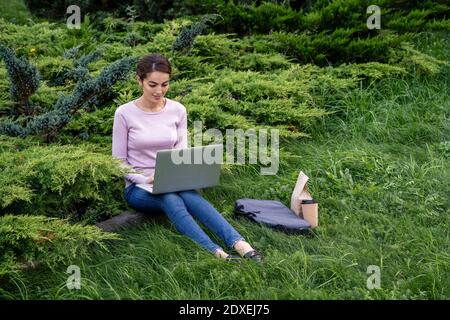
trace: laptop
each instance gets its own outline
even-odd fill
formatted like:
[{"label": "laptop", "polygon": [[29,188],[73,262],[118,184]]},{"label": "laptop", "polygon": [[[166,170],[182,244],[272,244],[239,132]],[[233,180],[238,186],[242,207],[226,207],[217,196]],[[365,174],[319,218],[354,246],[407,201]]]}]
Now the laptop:
[{"label": "laptop", "polygon": [[219,184],[220,173],[223,150],[223,145],[211,145],[180,149],[175,149],[161,150],[157,152],[154,179],[153,184],[137,184],[135,185],[153,194],[157,194],[205,188],[214,186]]}]

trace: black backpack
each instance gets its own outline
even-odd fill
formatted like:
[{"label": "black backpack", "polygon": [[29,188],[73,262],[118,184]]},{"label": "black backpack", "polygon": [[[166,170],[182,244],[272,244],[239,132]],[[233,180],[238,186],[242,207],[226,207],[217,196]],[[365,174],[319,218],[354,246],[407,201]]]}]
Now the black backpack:
[{"label": "black backpack", "polygon": [[273,200],[260,200],[244,198],[236,200],[234,210],[234,214],[236,218],[246,218],[253,222],[258,223],[282,232],[293,234],[310,234],[311,230],[311,224],[305,220],[300,218],[289,208],[279,201]]}]

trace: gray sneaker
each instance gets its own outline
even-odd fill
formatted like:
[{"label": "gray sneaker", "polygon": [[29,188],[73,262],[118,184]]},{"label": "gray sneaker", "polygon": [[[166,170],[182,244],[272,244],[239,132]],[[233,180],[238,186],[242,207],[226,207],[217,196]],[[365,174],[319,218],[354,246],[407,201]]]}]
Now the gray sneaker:
[{"label": "gray sneaker", "polygon": [[262,254],[255,250],[253,250],[248,252],[244,255],[244,258],[250,259],[258,263],[261,263],[262,261]]}]

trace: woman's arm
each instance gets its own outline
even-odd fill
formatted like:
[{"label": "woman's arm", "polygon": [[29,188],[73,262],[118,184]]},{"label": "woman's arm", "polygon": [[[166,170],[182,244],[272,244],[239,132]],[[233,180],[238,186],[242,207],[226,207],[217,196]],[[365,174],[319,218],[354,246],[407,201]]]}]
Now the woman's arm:
[{"label": "woman's arm", "polygon": [[177,126],[177,140],[173,148],[176,149],[180,149],[187,148],[187,140],[188,142],[187,135],[187,113],[185,107],[183,107],[183,113],[179,122]]},{"label": "woman's arm", "polygon": [[[128,163],[127,158],[128,134],[128,129],[126,121],[122,114],[115,112],[113,127],[112,144],[112,156],[120,160],[123,168],[132,168],[132,166]],[[139,184],[150,183],[148,178],[141,174],[134,174],[126,174],[125,178],[133,183]]]}]

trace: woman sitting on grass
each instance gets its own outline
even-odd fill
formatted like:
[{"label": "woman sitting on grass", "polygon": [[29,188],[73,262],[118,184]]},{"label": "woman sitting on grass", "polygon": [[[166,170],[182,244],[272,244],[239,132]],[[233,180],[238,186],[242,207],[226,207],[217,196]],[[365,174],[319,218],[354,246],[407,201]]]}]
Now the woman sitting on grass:
[{"label": "woman sitting on grass", "polygon": [[186,109],[181,103],[164,97],[168,90],[171,73],[171,67],[169,61],[164,56],[157,54],[151,54],[142,58],[138,63],[136,72],[138,82],[142,89],[142,96],[117,108],[114,119],[112,146],[112,155],[122,161],[125,165],[133,167],[139,173],[126,175],[124,192],[125,198],[129,206],[138,211],[150,214],[158,210],[164,211],[177,230],[185,235],[219,258],[228,259],[234,258],[212,241],[196,222],[193,217],[197,218],[207,227],[223,239],[229,248],[233,248],[243,257],[261,262],[261,254],[252,248],[244,239],[222,216],[210,203],[194,190],[156,194],[152,194],[136,186],[136,184],[152,184],[154,175],[156,155],[159,150],[168,149],[187,148],[187,116]]}]

